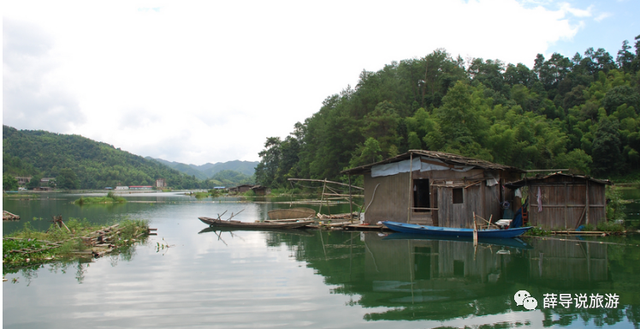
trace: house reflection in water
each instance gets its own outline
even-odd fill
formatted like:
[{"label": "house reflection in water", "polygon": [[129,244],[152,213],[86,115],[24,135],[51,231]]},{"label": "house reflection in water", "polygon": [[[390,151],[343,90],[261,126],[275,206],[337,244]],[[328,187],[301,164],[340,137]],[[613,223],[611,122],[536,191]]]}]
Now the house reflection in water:
[{"label": "house reflection in water", "polygon": [[444,320],[471,315],[499,314],[512,310],[522,310],[522,306],[516,306],[513,300],[514,293],[524,288],[541,300],[543,293],[552,292],[572,293],[572,289],[594,288],[603,283],[610,287],[608,271],[607,245],[586,242],[532,239],[520,247],[480,243],[475,249],[472,241],[459,241],[416,239],[392,239],[395,233],[386,238],[367,233],[365,240],[364,281],[370,282],[370,291],[355,292],[362,296],[359,304],[365,307],[389,307],[394,308],[383,313],[370,313],[366,316],[371,320],[423,319]]},{"label": "house reflection in water", "polygon": [[606,244],[593,243],[593,241],[586,241],[555,239],[549,239],[543,240],[535,239],[530,242],[534,248],[529,253],[529,281],[538,285],[554,289],[583,289],[588,287],[609,286],[610,278],[608,267],[608,249]]}]

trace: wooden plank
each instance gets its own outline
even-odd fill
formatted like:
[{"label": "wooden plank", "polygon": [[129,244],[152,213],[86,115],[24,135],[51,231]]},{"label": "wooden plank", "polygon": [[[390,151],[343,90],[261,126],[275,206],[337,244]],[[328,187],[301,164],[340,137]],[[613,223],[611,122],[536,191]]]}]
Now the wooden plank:
[{"label": "wooden plank", "polygon": [[413,154],[414,153],[410,152],[410,161],[409,180],[409,191],[408,196],[407,221],[405,222],[409,223],[411,220],[411,207],[413,196],[413,177],[412,173],[413,173],[412,167],[413,161]]}]

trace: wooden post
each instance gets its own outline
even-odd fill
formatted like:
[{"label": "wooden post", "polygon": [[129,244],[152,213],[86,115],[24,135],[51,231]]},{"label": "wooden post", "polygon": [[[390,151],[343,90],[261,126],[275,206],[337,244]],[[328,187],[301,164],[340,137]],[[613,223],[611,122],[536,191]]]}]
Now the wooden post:
[{"label": "wooden post", "polygon": [[474,227],[473,234],[474,247],[477,246],[478,240],[478,236],[476,220],[476,215],[474,211],[473,214],[473,223]]},{"label": "wooden post", "polygon": [[[487,217],[485,211],[485,203],[487,203],[486,198],[485,200],[485,195],[486,181],[481,179],[480,184],[481,184],[480,189],[481,200],[480,205],[480,211],[482,215],[482,216]],[[483,179],[484,179],[484,173],[483,175]]]},{"label": "wooden post", "polygon": [[350,222],[353,222],[353,217],[352,200],[351,185],[350,174],[348,175],[349,191],[349,198],[350,208],[350,212],[349,219],[350,217]]},{"label": "wooden post", "polygon": [[321,211],[324,199],[325,190],[326,186],[326,181],[327,183],[326,177],[323,184],[323,188],[322,192],[320,205],[318,213],[319,216],[321,213]]},{"label": "wooden post", "polygon": [[586,223],[588,226],[589,222],[589,181],[587,177],[586,179],[586,188],[585,209]]},{"label": "wooden post", "polygon": [[569,190],[568,185],[565,181],[565,193],[564,212],[564,224],[565,230],[568,230],[568,208],[569,194]]},{"label": "wooden post", "polygon": [[413,154],[410,150],[410,162],[409,181],[409,187],[408,204],[407,223],[411,222],[410,221],[411,215],[411,204],[413,191],[412,176],[412,163],[413,158],[412,156]]}]

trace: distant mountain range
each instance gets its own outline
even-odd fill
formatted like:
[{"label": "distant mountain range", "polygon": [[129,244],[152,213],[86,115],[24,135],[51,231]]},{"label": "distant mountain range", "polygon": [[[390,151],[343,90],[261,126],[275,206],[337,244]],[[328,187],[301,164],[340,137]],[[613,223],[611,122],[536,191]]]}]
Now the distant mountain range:
[{"label": "distant mountain range", "polygon": [[56,178],[58,188],[67,189],[99,189],[121,185],[154,185],[157,179],[163,178],[169,187],[176,189],[199,188],[212,188],[216,186],[231,186],[254,183],[252,177],[258,162],[234,161],[213,164],[209,163],[199,166],[185,164],[135,155],[105,143],[97,142],[81,136],[52,133],[44,131],[20,130],[3,125],[3,176],[30,176],[38,180],[44,177],[52,177]]},{"label": "distant mountain range", "polygon": [[253,176],[255,172],[255,168],[259,162],[255,161],[254,162],[248,161],[241,161],[237,160],[225,162],[219,162],[214,164],[208,163],[201,165],[187,164],[150,157],[145,157],[149,160],[154,160],[171,168],[179,171],[188,175],[193,176],[201,180],[205,180],[211,178],[221,171],[230,170],[238,172],[248,176]]}]

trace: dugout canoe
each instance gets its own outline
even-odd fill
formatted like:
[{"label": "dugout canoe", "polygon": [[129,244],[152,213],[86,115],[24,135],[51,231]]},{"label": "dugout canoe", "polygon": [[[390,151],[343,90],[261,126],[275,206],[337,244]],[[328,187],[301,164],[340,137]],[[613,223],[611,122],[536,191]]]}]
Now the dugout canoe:
[{"label": "dugout canoe", "polygon": [[266,229],[264,230],[273,229],[295,229],[302,228],[315,222],[312,220],[302,220],[294,222],[244,222],[233,220],[220,220],[215,218],[203,217],[198,217],[201,221],[211,227],[220,228],[245,229]]}]

